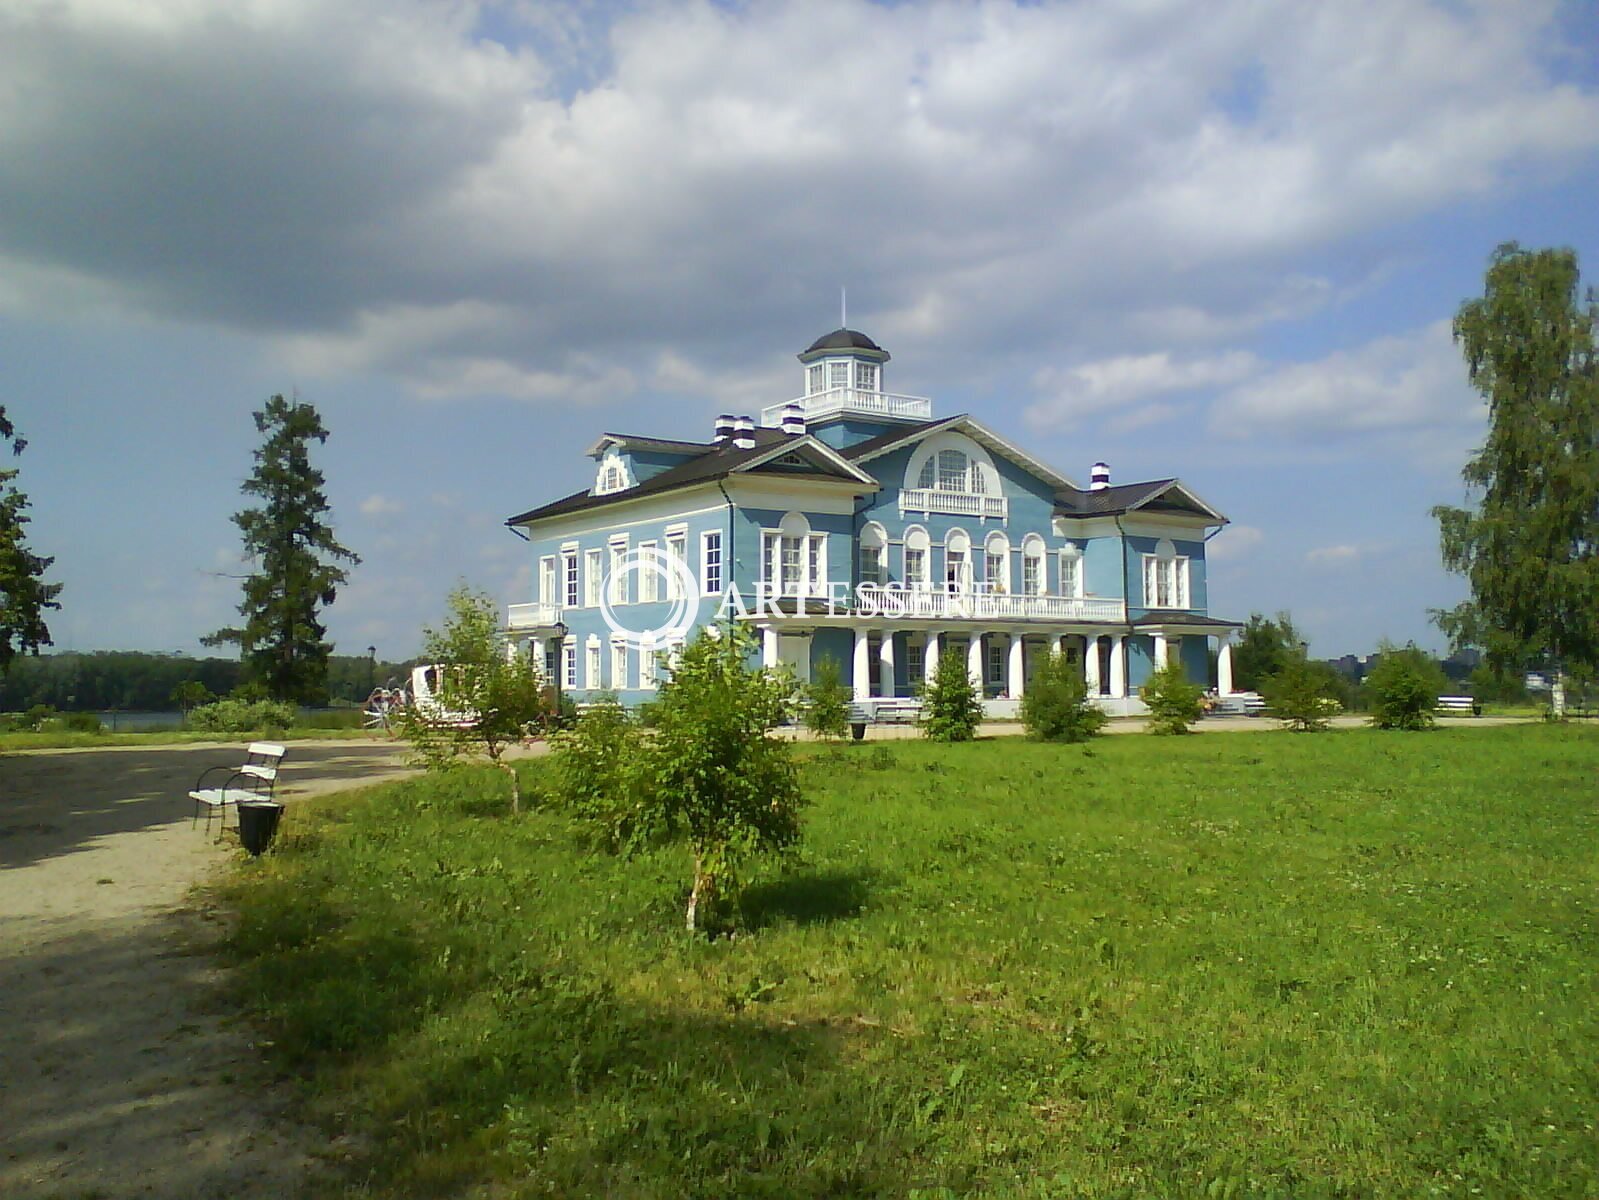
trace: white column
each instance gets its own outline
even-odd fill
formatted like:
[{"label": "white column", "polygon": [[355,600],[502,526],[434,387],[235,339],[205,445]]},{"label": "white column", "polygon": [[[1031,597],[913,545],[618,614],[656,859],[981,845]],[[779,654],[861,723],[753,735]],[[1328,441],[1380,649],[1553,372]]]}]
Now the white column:
[{"label": "white column", "polygon": [[764,625],[762,629],[762,664],[766,669],[775,668],[779,663],[779,647],[778,634],[776,628],[770,625]]},{"label": "white column", "polygon": [[1115,635],[1111,637],[1110,683],[1110,695],[1115,698],[1123,698],[1127,697],[1126,643],[1127,639],[1125,635]]},{"label": "white column", "polygon": [[1219,695],[1230,695],[1233,691],[1233,676],[1231,646],[1229,641],[1222,640],[1218,653],[1217,672],[1217,689]]},{"label": "white column", "polygon": [[983,657],[982,635],[974,630],[970,635],[968,649],[968,673],[981,695],[984,686]]},{"label": "white column", "polygon": [[924,649],[924,671],[925,681],[930,684],[934,680],[941,649],[941,643],[940,634],[936,631],[929,631],[926,636],[926,643]]},{"label": "white column", "polygon": [[1024,637],[1019,633],[1012,633],[1009,647],[1007,691],[1010,697],[1016,699],[1023,695],[1025,684],[1024,661]]},{"label": "white column", "polygon": [[1165,634],[1157,631],[1154,635],[1153,656],[1154,667],[1158,670],[1166,665],[1167,657],[1167,640]]},{"label": "white column", "polygon": [[853,695],[855,700],[866,700],[870,697],[869,630],[857,627],[854,631],[854,639],[852,670]]},{"label": "white column", "polygon": [[1084,660],[1085,683],[1087,694],[1092,697],[1101,695],[1099,633],[1093,632],[1086,636]]},{"label": "white column", "polygon": [[886,629],[881,634],[879,653],[879,693],[886,698],[894,697],[896,688],[895,677],[894,632]]}]

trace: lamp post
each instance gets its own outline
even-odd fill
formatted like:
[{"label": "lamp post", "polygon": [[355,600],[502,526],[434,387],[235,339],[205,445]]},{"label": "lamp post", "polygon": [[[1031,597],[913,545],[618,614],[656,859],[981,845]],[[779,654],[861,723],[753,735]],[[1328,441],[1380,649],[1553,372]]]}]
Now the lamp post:
[{"label": "lamp post", "polygon": [[558,724],[563,718],[563,693],[565,662],[565,648],[564,643],[569,628],[561,621],[557,620],[551,627],[557,641],[557,648],[554,677],[555,710],[554,719]]},{"label": "lamp post", "polygon": [[376,650],[375,646],[368,645],[367,649],[369,660],[368,696],[370,696],[375,689],[375,656]]}]

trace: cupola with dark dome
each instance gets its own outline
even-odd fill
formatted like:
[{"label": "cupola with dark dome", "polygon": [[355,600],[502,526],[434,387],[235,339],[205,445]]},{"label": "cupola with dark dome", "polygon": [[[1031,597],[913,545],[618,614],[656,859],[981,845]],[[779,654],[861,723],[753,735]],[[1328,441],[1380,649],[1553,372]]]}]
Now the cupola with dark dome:
[{"label": "cupola with dark dome", "polygon": [[798,355],[801,362],[808,363],[819,357],[838,352],[855,353],[863,352],[881,362],[887,362],[891,356],[867,335],[855,330],[840,328],[816,339],[808,349]]},{"label": "cupola with dark dome", "polygon": [[817,338],[808,348],[796,355],[803,366],[803,393],[798,399],[762,409],[762,425],[789,430],[850,418],[864,418],[888,426],[931,418],[931,402],[925,398],[895,395],[884,390],[884,368],[892,355],[865,333],[843,326]]}]

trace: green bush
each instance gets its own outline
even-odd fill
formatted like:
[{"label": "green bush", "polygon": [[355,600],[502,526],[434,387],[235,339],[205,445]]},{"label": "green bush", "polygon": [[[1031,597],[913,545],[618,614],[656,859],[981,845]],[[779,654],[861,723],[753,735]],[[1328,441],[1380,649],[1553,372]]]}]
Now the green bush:
[{"label": "green bush", "polygon": [[1030,736],[1037,740],[1076,743],[1086,741],[1100,732],[1107,720],[1106,714],[1089,700],[1080,664],[1069,661],[1063,654],[1051,654],[1036,669],[1024,692],[1020,705],[1020,716]]},{"label": "green bush", "polygon": [[86,712],[71,712],[63,715],[60,721],[61,727],[70,732],[77,732],[98,733],[102,731],[102,724],[97,714]]},{"label": "green bush", "polygon": [[247,701],[229,698],[194,708],[188,716],[189,727],[196,731],[224,733],[283,732],[295,724],[296,708],[290,703],[266,700]]},{"label": "green bush", "polygon": [[639,774],[645,748],[639,727],[612,695],[601,696],[578,717],[571,728],[551,735],[554,806],[592,825],[608,848],[614,851],[632,847],[644,840],[651,826],[650,811]]},{"label": "green bush", "polygon": [[819,738],[843,739],[849,735],[851,692],[843,685],[840,667],[836,660],[828,655],[817,662],[810,681],[804,688],[806,706],[803,719],[805,727]]},{"label": "green bush", "polygon": [[1173,658],[1148,678],[1141,691],[1141,697],[1150,714],[1149,732],[1162,735],[1185,734],[1202,713],[1203,691],[1199,686],[1188,681],[1180,661]]},{"label": "green bush", "polygon": [[1302,654],[1297,652],[1288,656],[1278,671],[1265,680],[1261,690],[1271,712],[1291,730],[1305,732],[1325,731],[1329,726],[1330,719],[1342,707],[1336,696],[1336,682],[1333,671],[1324,664],[1309,662]]},{"label": "green bush", "polygon": [[1448,693],[1450,683],[1433,658],[1412,644],[1399,649],[1385,643],[1381,648],[1379,661],[1367,676],[1365,686],[1372,724],[1380,729],[1422,730],[1434,727],[1437,696]]},{"label": "green bush", "polygon": [[982,715],[982,708],[975,684],[968,673],[964,656],[958,650],[946,650],[940,655],[932,681],[923,688],[920,723],[928,740],[943,742],[959,742],[973,740]]}]

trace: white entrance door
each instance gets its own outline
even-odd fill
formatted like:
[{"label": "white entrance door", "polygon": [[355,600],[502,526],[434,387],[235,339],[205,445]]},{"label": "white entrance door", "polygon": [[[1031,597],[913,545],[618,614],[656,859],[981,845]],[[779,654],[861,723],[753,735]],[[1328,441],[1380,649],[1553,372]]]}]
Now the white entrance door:
[{"label": "white entrance door", "polygon": [[778,640],[778,660],[792,669],[797,679],[802,683],[810,681],[810,661],[811,635],[780,634]]}]

